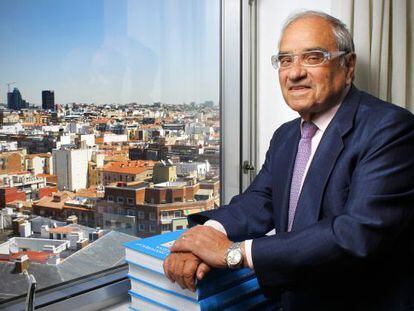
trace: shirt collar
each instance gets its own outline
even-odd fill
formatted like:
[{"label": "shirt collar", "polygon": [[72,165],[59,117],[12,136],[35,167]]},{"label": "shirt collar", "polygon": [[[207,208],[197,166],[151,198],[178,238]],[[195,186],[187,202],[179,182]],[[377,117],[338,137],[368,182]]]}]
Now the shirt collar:
[{"label": "shirt collar", "polygon": [[318,128],[322,133],[325,131],[334,117],[339,108],[341,104],[342,103],[338,103],[338,104],[332,107],[312,120],[312,121]]},{"label": "shirt collar", "polygon": [[[319,128],[317,129],[323,133],[327,128],[334,117],[339,108],[343,101],[346,95],[349,91],[350,87],[348,86],[341,99],[338,104],[337,104],[321,114],[314,118],[312,122]],[[302,125],[305,121],[303,118],[301,121],[301,131],[302,129]]]}]

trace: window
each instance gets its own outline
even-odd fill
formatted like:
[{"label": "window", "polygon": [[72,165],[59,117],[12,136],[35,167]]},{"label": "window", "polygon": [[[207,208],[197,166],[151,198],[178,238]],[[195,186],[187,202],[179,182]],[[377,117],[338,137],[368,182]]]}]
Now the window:
[{"label": "window", "polygon": [[168,212],[162,212],[161,214],[162,218],[167,218],[169,214]]},{"label": "window", "polygon": [[182,212],[180,211],[174,211],[174,217],[177,218],[182,216]]},{"label": "window", "polygon": [[170,230],[170,225],[167,224],[163,224],[161,228],[163,232],[164,231],[170,231],[171,229]]},{"label": "window", "polygon": [[[44,120],[51,123],[36,130],[36,135],[45,138],[40,142],[28,142],[28,153],[47,153],[56,148],[56,137],[61,136],[57,143],[70,145],[73,133],[93,133],[91,138],[92,144],[96,143],[99,151],[93,159],[99,168],[126,156],[129,139],[123,140],[123,134],[111,135],[110,132],[125,133],[124,129],[114,128],[118,124],[124,127],[131,123],[141,126],[142,137],[131,138],[146,147],[166,137],[164,130],[153,136],[144,130],[143,116],[148,116],[161,124],[182,125],[180,129],[169,130],[171,136],[188,145],[196,145],[195,141],[202,139],[205,146],[219,150],[221,129],[220,112],[221,0],[183,0],[177,1],[163,0],[155,1],[149,0],[135,1],[125,0],[109,1],[101,0],[89,1],[75,0],[39,1],[34,5],[31,0],[1,0],[0,5],[0,36],[2,40],[0,63],[0,82],[9,84],[11,91],[16,87],[26,102],[20,101],[22,105],[43,107]],[[97,198],[97,212],[94,218],[79,217],[79,224],[89,227],[94,233],[97,226],[109,230],[113,228],[113,239],[119,233],[119,242],[124,237],[117,230],[133,228],[126,233],[131,234],[147,230],[155,235],[159,230],[155,223],[158,217],[155,211],[146,216],[144,211],[135,211],[137,218],[129,217],[136,200],[118,196],[111,183],[121,176],[124,182],[128,176],[109,170],[100,170],[93,181],[88,176],[88,154],[75,145],[71,146],[77,157],[62,153],[61,158],[52,157],[53,167],[59,181],[67,180],[65,190],[82,189],[91,184],[105,185],[106,199]],[[174,156],[178,162],[188,162],[192,160],[209,161],[212,166],[211,178],[219,179],[220,159],[219,153],[207,155],[188,153],[181,157],[166,149],[156,150],[155,159],[145,159],[148,153],[142,152],[142,160],[157,160],[162,156]],[[30,108],[17,111],[17,121],[24,123],[37,123],[38,114]],[[190,134],[185,133],[185,125],[196,124],[194,132],[207,126],[215,129],[210,136],[200,134],[198,139],[190,139]],[[104,267],[93,264],[91,268],[80,267],[66,274],[77,278],[86,276],[75,271],[97,272]],[[150,171],[132,176],[135,169],[131,168],[128,172],[132,180],[145,180],[152,183]],[[18,291],[1,293],[8,298],[24,294],[28,286],[23,278]],[[124,253],[113,253],[108,259],[108,267],[121,263]],[[63,223],[67,220],[59,214],[49,215],[46,209],[39,208],[39,213]],[[91,242],[87,249],[93,255],[102,256],[102,249]],[[0,104],[8,105],[7,93],[0,93]],[[46,285],[42,282],[43,276],[35,276],[40,290]],[[50,89],[53,97],[42,99],[42,92]],[[153,222],[152,227],[147,224],[136,224],[146,218]],[[9,124],[16,124],[12,111]],[[119,209],[114,202],[129,205]],[[104,153],[113,158],[108,161],[102,157]],[[31,134],[25,129],[28,140],[32,139]],[[100,241],[105,242],[105,234]]]}]

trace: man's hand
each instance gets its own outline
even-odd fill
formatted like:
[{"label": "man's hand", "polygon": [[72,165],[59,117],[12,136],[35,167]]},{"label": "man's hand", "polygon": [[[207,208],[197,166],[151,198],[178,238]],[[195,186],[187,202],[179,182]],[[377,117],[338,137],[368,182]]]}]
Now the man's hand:
[{"label": "man's hand", "polygon": [[187,253],[180,252],[178,253],[170,253],[170,255],[166,257],[163,264],[164,272],[168,279],[172,282],[177,282],[183,289],[186,288],[192,291],[195,291],[195,279],[196,275],[199,280],[201,280],[205,274],[210,271],[210,267],[204,263],[197,257],[194,254],[186,252]]},{"label": "man's hand", "polygon": [[206,263],[208,266],[218,268],[225,268],[227,265],[225,258],[228,249],[232,243],[225,234],[209,226],[197,226],[188,230],[177,240],[175,242],[171,249],[172,252],[190,252],[197,256],[201,261]]}]

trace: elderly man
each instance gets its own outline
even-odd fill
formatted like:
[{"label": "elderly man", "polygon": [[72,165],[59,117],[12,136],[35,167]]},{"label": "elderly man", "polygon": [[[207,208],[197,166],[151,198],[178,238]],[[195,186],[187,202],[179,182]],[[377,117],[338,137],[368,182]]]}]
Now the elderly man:
[{"label": "elderly man", "polygon": [[[285,25],[279,46],[279,53],[271,59],[279,74],[279,80],[285,101],[301,117],[283,125],[275,131],[262,168],[250,187],[242,194],[233,198],[230,204],[219,209],[189,216],[191,224],[205,224],[191,228],[177,240],[164,264],[166,276],[184,287],[194,289],[194,277],[201,278],[212,267],[249,267],[255,270],[261,289],[267,297],[279,299],[283,310],[414,310],[414,117],[410,112],[360,91],[352,84],[356,60],[352,38],[342,22],[324,13],[307,11],[291,17]],[[265,235],[273,228],[277,229],[275,235]]]}]

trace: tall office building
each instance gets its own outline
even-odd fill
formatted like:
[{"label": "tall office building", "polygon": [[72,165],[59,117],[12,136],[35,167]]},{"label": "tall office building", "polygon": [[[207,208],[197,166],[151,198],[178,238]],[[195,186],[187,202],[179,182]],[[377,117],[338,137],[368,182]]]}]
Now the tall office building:
[{"label": "tall office building", "polygon": [[14,88],[13,92],[8,92],[7,97],[8,101],[7,104],[8,108],[12,110],[18,110],[26,108],[28,108],[29,104],[29,103],[22,99],[22,97],[20,91],[19,92],[18,88]]},{"label": "tall office building", "polygon": [[42,109],[47,110],[55,110],[55,104],[54,91],[48,90],[43,90],[42,93]]}]

